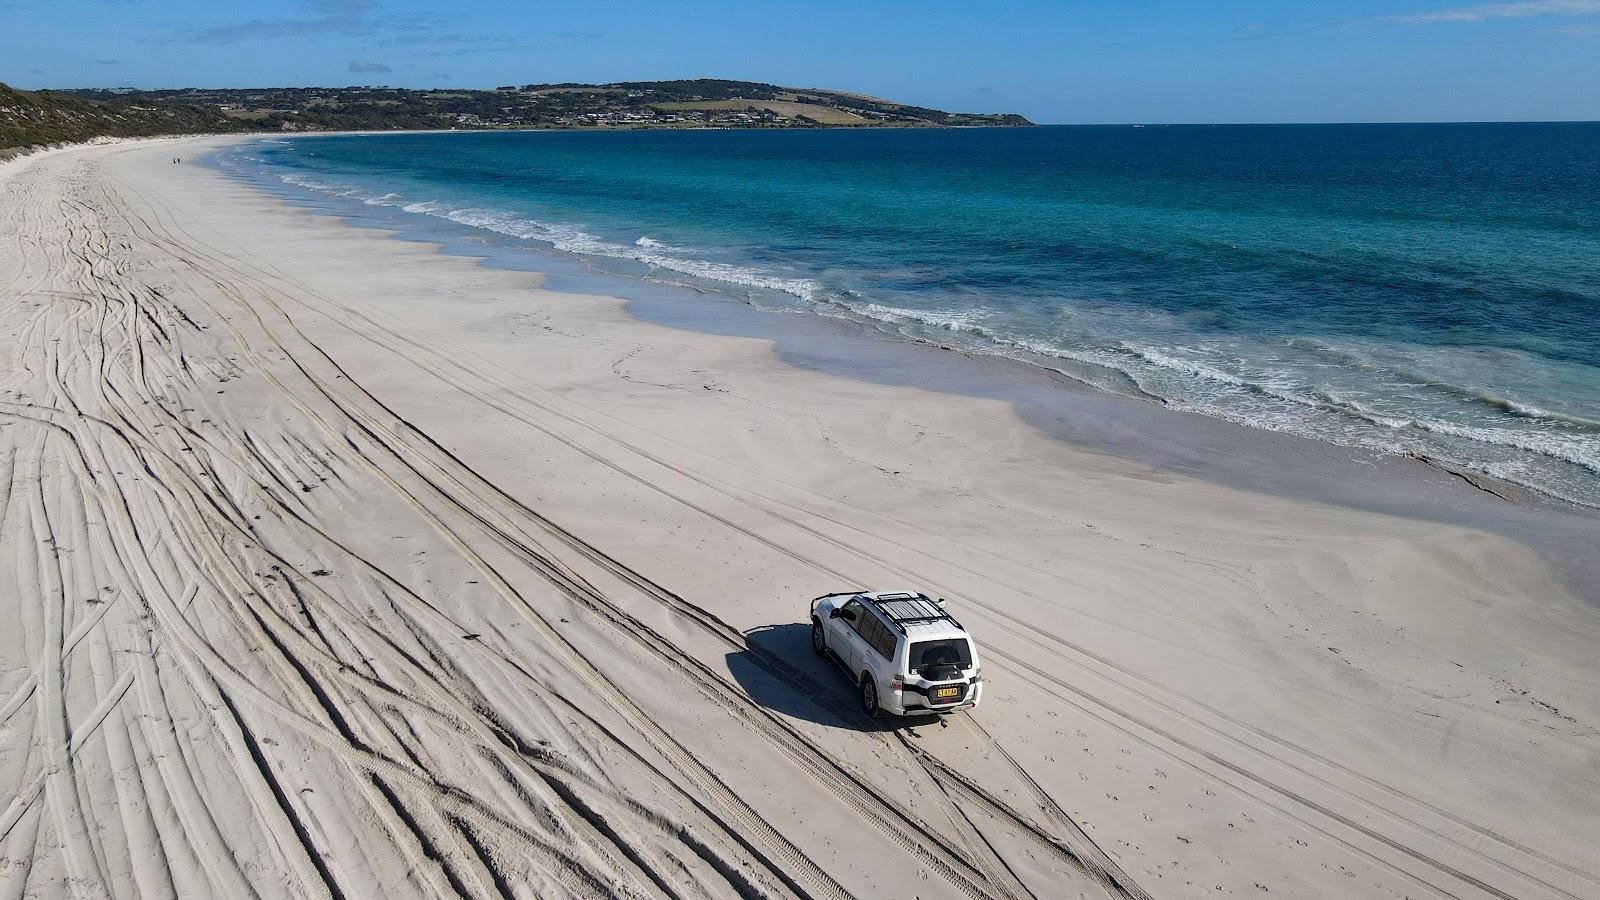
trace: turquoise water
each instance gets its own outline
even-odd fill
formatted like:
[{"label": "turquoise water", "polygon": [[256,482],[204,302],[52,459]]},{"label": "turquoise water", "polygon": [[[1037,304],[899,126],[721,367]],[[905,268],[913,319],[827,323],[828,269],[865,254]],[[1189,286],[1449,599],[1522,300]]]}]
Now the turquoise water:
[{"label": "turquoise water", "polygon": [[876,131],[449,134],[305,137],[245,145],[223,160],[223,166],[347,203],[478,233],[506,246],[570,253],[605,271],[730,293],[759,306],[847,318],[890,332],[1048,365],[1098,387],[1249,425],[1350,445],[1439,458],[1587,505],[1600,505],[1600,124],[1387,126],[1127,127]]}]

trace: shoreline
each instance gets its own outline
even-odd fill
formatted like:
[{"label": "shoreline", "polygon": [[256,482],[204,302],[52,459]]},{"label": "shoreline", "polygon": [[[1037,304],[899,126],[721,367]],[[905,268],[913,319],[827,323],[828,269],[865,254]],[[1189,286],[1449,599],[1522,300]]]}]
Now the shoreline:
[{"label": "shoreline", "polygon": [[[1025,422],[1073,446],[1122,456],[1162,469],[1232,487],[1380,513],[1488,529],[1534,547],[1555,561],[1575,590],[1600,606],[1600,558],[1589,551],[1600,530],[1600,511],[1434,457],[1349,446],[1316,437],[1261,428],[1202,413],[1173,409],[1158,400],[1114,393],[1041,361],[944,344],[821,313],[760,308],[734,295],[595,269],[586,259],[542,246],[513,246],[449,221],[415,221],[398,213],[232,172],[225,175],[294,207],[405,241],[435,246],[441,255],[472,259],[489,268],[537,273],[563,291],[625,300],[627,312],[640,321],[707,334],[768,339],[787,364],[856,379],[1011,402]],[[1195,435],[1204,435],[1204,453],[1181,449]],[[237,144],[258,138],[228,139]]]},{"label": "shoreline", "polygon": [[[1183,472],[1232,452],[1237,473],[1320,485],[1326,452],[1286,438],[1251,456],[1221,423],[995,371],[996,361],[868,339],[817,323],[776,338],[734,332],[761,321],[757,310],[654,293],[630,299],[575,292],[583,274],[509,271],[292,206],[203,167],[166,165],[162,148],[85,148],[0,173],[0,192],[16,211],[0,229],[0,466],[15,489],[0,496],[0,553],[20,624],[0,642],[0,685],[17,740],[0,750],[0,778],[15,789],[1,841],[23,891],[72,882],[125,893],[406,896],[522,885],[538,895],[888,896],[914,884],[921,897],[1167,896],[1214,890],[1306,895],[1600,896],[1593,846],[1600,739],[1600,611],[1530,546],[1487,530],[1236,487]],[[903,585],[946,597],[983,651],[984,704],[940,724],[867,720],[852,707],[853,681],[809,649],[805,599],[841,587]],[[1473,516],[1509,505],[1439,475],[1434,503]],[[1165,468],[1110,448],[1167,452]]]}]

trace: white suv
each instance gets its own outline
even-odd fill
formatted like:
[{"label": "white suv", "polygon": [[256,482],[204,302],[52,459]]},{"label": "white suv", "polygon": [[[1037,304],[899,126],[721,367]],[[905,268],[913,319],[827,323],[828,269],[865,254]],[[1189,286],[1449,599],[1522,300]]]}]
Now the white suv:
[{"label": "white suv", "polygon": [[973,708],[980,702],[982,686],[977,650],[964,628],[942,608],[943,602],[913,591],[835,592],[812,600],[811,635],[813,650],[820,656],[832,656],[858,684],[862,706],[866,714],[923,715]]}]

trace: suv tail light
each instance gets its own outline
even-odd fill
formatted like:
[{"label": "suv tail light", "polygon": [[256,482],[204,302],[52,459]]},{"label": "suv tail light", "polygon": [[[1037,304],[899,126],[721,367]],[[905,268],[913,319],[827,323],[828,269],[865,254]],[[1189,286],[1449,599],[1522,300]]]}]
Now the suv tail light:
[{"label": "suv tail light", "polygon": [[900,691],[904,688],[903,677],[897,674],[891,677],[890,686],[891,690]]}]

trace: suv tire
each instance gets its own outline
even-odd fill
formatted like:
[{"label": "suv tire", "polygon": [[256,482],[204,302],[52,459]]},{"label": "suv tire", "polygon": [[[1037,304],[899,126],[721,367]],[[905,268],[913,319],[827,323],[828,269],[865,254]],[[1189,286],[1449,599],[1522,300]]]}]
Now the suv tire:
[{"label": "suv tire", "polygon": [[864,674],[861,679],[861,700],[863,712],[871,718],[878,718],[881,713],[877,689],[870,675]]},{"label": "suv tire", "polygon": [[825,640],[824,630],[820,621],[813,620],[811,627],[811,645],[814,652],[817,656],[825,658],[829,655]]}]

